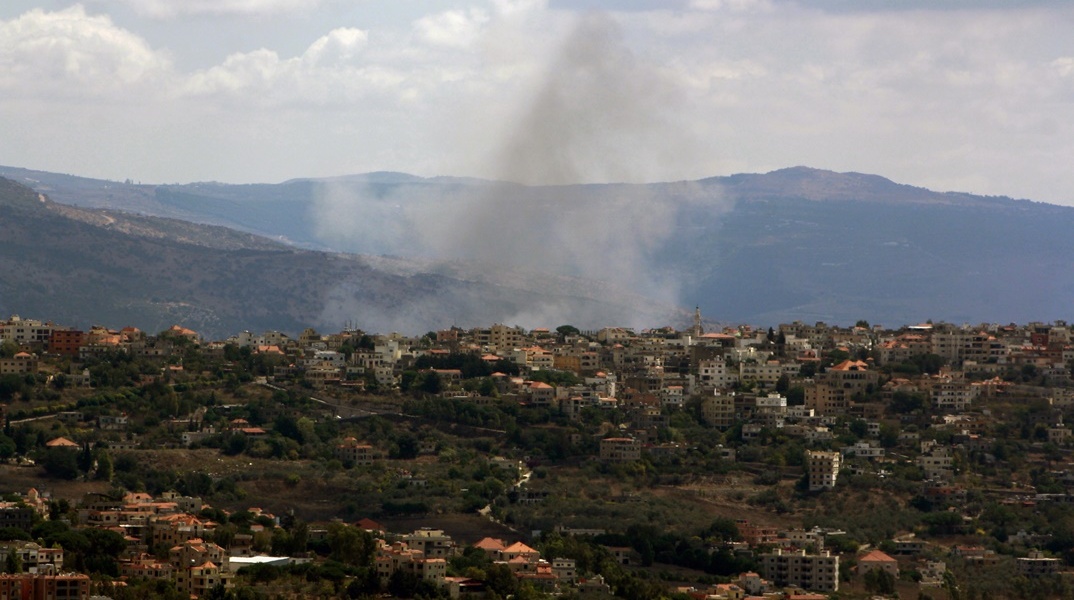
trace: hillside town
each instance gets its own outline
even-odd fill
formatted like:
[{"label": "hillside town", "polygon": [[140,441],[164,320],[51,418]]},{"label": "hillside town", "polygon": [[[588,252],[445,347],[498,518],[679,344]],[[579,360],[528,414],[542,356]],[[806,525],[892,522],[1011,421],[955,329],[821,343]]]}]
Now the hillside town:
[{"label": "hillside town", "polygon": [[530,329],[500,324],[471,329],[454,327],[416,337],[359,330],[244,333],[213,341],[179,325],[151,335],[134,327],[80,329],[14,316],[0,323],[0,474],[0,600],[116,598],[531,598],[742,599],[1066,597],[1074,596],[1074,436],[1074,340],[1067,322],[961,325],[928,322],[891,329],[861,321],[851,327],[796,322],[765,328],[709,325],[698,311],[687,328]]}]

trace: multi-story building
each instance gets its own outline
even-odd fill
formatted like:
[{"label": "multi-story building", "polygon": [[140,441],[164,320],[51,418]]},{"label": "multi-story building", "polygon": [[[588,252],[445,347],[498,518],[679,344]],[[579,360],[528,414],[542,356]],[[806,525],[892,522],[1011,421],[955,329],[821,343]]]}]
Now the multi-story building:
[{"label": "multi-story building", "polygon": [[0,322],[0,340],[12,341],[21,346],[28,345],[43,349],[49,341],[52,331],[58,328],[50,322],[46,323],[36,320],[21,318],[17,315],[13,315],[7,322]]},{"label": "multi-story building", "polygon": [[841,465],[841,457],[838,452],[820,451],[806,451],[806,465],[809,487],[809,491],[815,491],[834,488]]},{"label": "multi-story building", "polygon": [[721,390],[729,388],[739,381],[739,371],[737,367],[727,364],[726,358],[719,357],[709,360],[703,360],[698,363],[698,385],[704,390]]},{"label": "multi-story building", "polygon": [[34,509],[30,506],[20,502],[0,502],[0,529],[11,528],[19,529],[29,533],[32,528],[34,520]]},{"label": "multi-story building", "polygon": [[1020,575],[1031,578],[1052,576],[1058,573],[1061,565],[1060,559],[1046,556],[1038,550],[1029,551],[1028,557],[1022,557],[1017,559],[1018,570]]},{"label": "multi-story building", "polygon": [[640,441],[634,438],[626,437],[613,437],[611,438],[605,438],[600,441],[600,456],[601,460],[609,462],[629,462],[641,459],[641,445]]},{"label": "multi-story building", "polygon": [[202,596],[221,584],[226,588],[231,586],[231,577],[228,566],[228,556],[225,550],[219,545],[199,539],[191,539],[169,549],[169,561],[174,570],[177,588],[195,596]]},{"label": "multi-story building", "polygon": [[703,420],[710,425],[721,428],[727,428],[732,426],[735,421],[735,396],[733,391],[725,394],[717,393],[713,396],[705,398],[702,402],[701,408]]},{"label": "multi-story building", "polygon": [[90,579],[86,574],[0,574],[0,600],[88,600],[90,596]]},{"label": "multi-story building", "polygon": [[8,358],[0,358],[0,375],[9,375],[13,374],[20,375],[32,374],[37,372],[38,368],[38,359],[36,355],[25,352],[19,352]]},{"label": "multi-story building", "polygon": [[365,466],[373,464],[375,457],[375,450],[372,445],[359,443],[357,439],[353,437],[346,437],[340,444],[335,447],[334,452],[336,458],[343,462],[358,466]]},{"label": "multi-story building", "polygon": [[48,344],[48,353],[73,357],[79,356],[79,350],[85,342],[85,334],[82,330],[66,329],[61,329],[57,328],[51,332]]},{"label": "multi-story building", "polygon": [[921,467],[928,479],[939,480],[946,480],[950,479],[953,473],[953,455],[950,449],[945,447],[932,447],[922,453],[917,459],[918,466]]},{"label": "multi-story building", "polygon": [[34,542],[24,541],[11,541],[0,543],[0,557],[6,557],[13,551],[18,558],[23,572],[34,574],[59,573],[63,571],[63,563],[64,553],[62,548],[50,548],[44,547]]},{"label": "multi-story building", "polygon": [[450,558],[456,554],[456,545],[453,539],[442,530],[427,528],[423,528],[402,536],[402,540],[409,549],[419,551],[426,558]]},{"label": "multi-story building", "polygon": [[395,572],[401,570],[415,575],[423,580],[440,585],[445,584],[446,570],[446,560],[442,558],[427,558],[421,550],[412,549],[404,542],[396,542],[388,546],[382,546],[377,552],[375,560],[378,577],[382,583],[387,583]]},{"label": "multi-story building", "polygon": [[854,399],[874,389],[880,377],[877,372],[869,370],[868,364],[862,361],[853,361],[849,360],[829,368],[825,373],[816,375],[814,384],[806,387],[805,406],[812,409],[819,415],[839,415],[846,414]]},{"label": "multi-story building", "polygon": [[946,377],[941,377],[934,382],[930,390],[930,395],[933,406],[941,411],[960,412],[968,408],[979,393],[980,386],[974,386],[968,381]]},{"label": "multi-story building", "polygon": [[773,553],[760,555],[761,576],[781,586],[799,586],[806,589],[828,592],[837,591],[839,586],[839,557],[828,552],[813,555],[807,554],[804,550],[786,554],[779,548]]}]

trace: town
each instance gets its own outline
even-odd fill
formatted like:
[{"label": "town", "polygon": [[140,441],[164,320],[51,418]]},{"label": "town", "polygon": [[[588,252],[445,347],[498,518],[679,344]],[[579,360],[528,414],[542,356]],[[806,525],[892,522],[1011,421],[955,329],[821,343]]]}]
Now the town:
[{"label": "town", "polygon": [[603,598],[741,599],[1067,597],[1074,593],[1074,437],[1074,340],[1067,322],[961,325],[928,322],[891,328],[860,321],[851,327],[796,322],[768,327],[710,326],[698,311],[685,329],[530,329],[500,324],[474,329],[451,328],[415,336],[370,333],[349,326],[336,333],[241,332],[226,340],[207,340],[180,325],[151,334],[133,327],[80,329],[14,316],[0,323],[0,567],[0,600],[116,598]]}]

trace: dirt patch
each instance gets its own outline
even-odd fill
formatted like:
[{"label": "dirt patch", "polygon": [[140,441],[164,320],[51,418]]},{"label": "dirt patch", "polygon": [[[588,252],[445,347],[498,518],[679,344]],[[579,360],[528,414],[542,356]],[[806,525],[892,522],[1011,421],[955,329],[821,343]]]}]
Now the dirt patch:
[{"label": "dirt patch", "polygon": [[86,493],[100,493],[109,491],[111,487],[110,483],[98,481],[72,481],[48,478],[41,467],[19,467],[8,465],[0,465],[0,493],[16,493],[25,494],[31,487],[43,494],[47,493],[56,499],[66,499],[74,503],[80,500]]},{"label": "dirt patch", "polygon": [[493,522],[479,515],[463,514],[447,514],[445,515],[436,515],[389,518],[376,520],[390,531],[398,533],[408,533],[423,527],[442,530],[449,535],[460,545],[470,545],[486,537],[500,538],[509,543],[513,541],[530,539],[529,532],[518,532],[504,525]]},{"label": "dirt patch", "polygon": [[[782,527],[791,528],[801,526],[801,518],[793,514],[780,514],[762,507],[750,505],[748,499],[773,487],[753,484],[751,476],[729,475],[730,476],[704,478],[692,483],[680,486],[659,488],[652,490],[653,494],[695,504],[716,517],[728,518],[736,520],[743,519],[755,524],[768,527]],[[780,493],[786,493],[785,486],[780,485]]]}]

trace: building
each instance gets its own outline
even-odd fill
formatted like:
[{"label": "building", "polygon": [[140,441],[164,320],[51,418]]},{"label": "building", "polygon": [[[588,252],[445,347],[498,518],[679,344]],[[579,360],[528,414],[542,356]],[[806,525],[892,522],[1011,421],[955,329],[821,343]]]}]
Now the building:
[{"label": "building", "polygon": [[90,596],[90,579],[88,575],[82,574],[1,574],[0,579],[0,600],[88,600]]},{"label": "building", "polygon": [[613,437],[611,438],[605,438],[600,441],[600,456],[601,460],[609,462],[629,462],[641,459],[641,445],[640,441],[634,438],[624,437]]},{"label": "building", "polygon": [[52,324],[30,319],[23,319],[14,314],[7,322],[0,322],[0,340],[7,340],[12,341],[21,346],[28,345],[38,348],[43,348],[48,342],[52,332],[56,327]]},{"label": "building", "polygon": [[0,529],[12,528],[19,529],[28,533],[31,531],[33,525],[35,512],[32,507],[20,502],[0,502]]},{"label": "building", "polygon": [[898,563],[896,559],[879,550],[874,550],[862,556],[858,560],[858,566],[859,574],[864,575],[873,570],[882,570],[890,574],[892,577],[897,578],[899,573]]},{"label": "building", "polygon": [[839,557],[826,552],[814,555],[807,554],[804,550],[792,553],[784,553],[780,548],[773,553],[760,555],[761,576],[781,586],[798,586],[810,590],[833,592],[838,590],[839,582]]},{"label": "building", "polygon": [[63,561],[64,553],[62,548],[50,548],[44,547],[34,542],[26,541],[9,541],[0,543],[0,558],[8,556],[10,552],[14,551],[19,560],[23,572],[33,574],[54,574],[63,572]]},{"label": "building", "polygon": [[169,562],[174,570],[177,588],[194,596],[203,596],[219,584],[227,588],[231,587],[231,575],[229,571],[229,559],[227,553],[220,545],[195,538],[169,549]]},{"label": "building", "polygon": [[38,359],[36,355],[25,352],[19,352],[10,358],[0,358],[0,375],[18,375],[35,374],[38,370]]},{"label": "building", "polygon": [[450,558],[456,554],[456,545],[453,539],[442,530],[427,528],[423,528],[402,536],[402,540],[406,545],[408,549],[420,552],[424,558]]},{"label": "building", "polygon": [[1027,557],[1019,558],[1017,560],[1018,569],[1020,574],[1028,578],[1045,577],[1058,574],[1061,562],[1058,558],[1045,557],[1040,551],[1035,550],[1030,552]]},{"label": "building", "polygon": [[446,570],[446,560],[442,558],[426,558],[421,550],[412,549],[404,542],[395,542],[389,546],[385,545],[378,550],[375,559],[377,574],[382,584],[386,584],[394,573],[400,570],[414,575],[425,581],[440,585],[445,584]]},{"label": "building", "polygon": [[48,344],[48,352],[52,354],[73,357],[78,357],[80,349],[85,343],[85,333],[80,330],[56,329],[51,332]]},{"label": "building", "polygon": [[841,457],[838,452],[818,451],[807,451],[806,458],[806,465],[809,487],[809,491],[815,491],[834,488],[841,465]]},{"label": "building", "polygon": [[819,415],[838,415],[845,414],[854,400],[875,389],[879,379],[879,374],[869,369],[868,362],[847,360],[830,368],[824,373],[816,375],[814,384],[806,388],[805,406],[812,409]]},{"label": "building", "polygon": [[357,439],[353,437],[346,437],[334,450],[335,456],[342,462],[351,464],[356,466],[360,465],[365,466],[373,464],[375,457],[374,449],[372,445],[359,443]]}]

